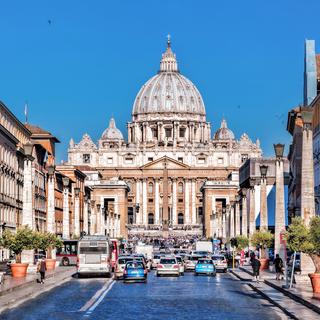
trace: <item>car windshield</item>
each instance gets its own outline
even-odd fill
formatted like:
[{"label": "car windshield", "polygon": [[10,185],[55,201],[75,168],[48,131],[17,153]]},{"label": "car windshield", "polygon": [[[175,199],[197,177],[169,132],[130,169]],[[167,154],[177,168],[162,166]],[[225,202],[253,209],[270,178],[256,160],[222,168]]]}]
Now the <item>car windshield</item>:
[{"label": "car windshield", "polygon": [[198,262],[198,264],[213,264],[212,260],[199,259]]},{"label": "car windshield", "polygon": [[225,260],[225,257],[223,256],[212,256],[212,260],[216,260],[214,261],[221,260]]},{"label": "car windshield", "polygon": [[125,264],[129,261],[132,261],[134,259],[132,258],[119,258],[118,260],[118,264]]},{"label": "car windshield", "polygon": [[176,260],[172,258],[173,259],[166,258],[168,259],[161,259],[160,262],[162,264],[175,264],[176,262]]},{"label": "car windshield", "polygon": [[176,257],[177,262],[180,262],[178,263],[182,262],[182,258],[180,257]]},{"label": "car windshield", "polygon": [[154,257],[152,258],[156,259],[160,259],[160,255],[154,255]]},{"label": "car windshield", "polygon": [[199,259],[199,257],[195,256],[191,256],[190,259],[192,261],[198,261]]},{"label": "car windshield", "polygon": [[126,264],[126,268],[144,268],[143,263],[138,261],[131,261],[133,262],[129,262]]}]

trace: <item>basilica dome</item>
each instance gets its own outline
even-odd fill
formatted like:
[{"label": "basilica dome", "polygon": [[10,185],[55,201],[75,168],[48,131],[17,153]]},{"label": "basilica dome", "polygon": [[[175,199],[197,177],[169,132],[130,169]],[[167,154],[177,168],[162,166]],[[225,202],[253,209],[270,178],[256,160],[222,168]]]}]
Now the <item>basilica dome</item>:
[{"label": "basilica dome", "polygon": [[227,127],[227,123],[225,119],[223,119],[220,127],[216,132],[214,136],[215,139],[218,140],[234,140],[235,138],[234,133]]},{"label": "basilica dome", "polygon": [[193,83],[179,72],[176,57],[171,48],[170,37],[168,39],[166,52],[162,56],[160,64],[160,71],[143,85],[137,95],[134,103],[132,112],[133,116],[152,114],[164,114],[196,115],[205,116],[205,107],[200,93]]},{"label": "basilica dome", "polygon": [[101,139],[106,140],[122,140],[124,139],[122,134],[121,132],[116,126],[114,118],[111,118],[109,122],[109,126],[103,133]]}]

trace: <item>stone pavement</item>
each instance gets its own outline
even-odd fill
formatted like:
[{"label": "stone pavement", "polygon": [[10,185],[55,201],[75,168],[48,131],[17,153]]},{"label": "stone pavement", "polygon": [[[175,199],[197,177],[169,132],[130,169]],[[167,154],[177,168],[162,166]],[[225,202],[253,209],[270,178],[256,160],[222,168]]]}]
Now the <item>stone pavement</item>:
[{"label": "stone pavement", "polygon": [[38,283],[39,274],[30,274],[25,278],[14,278],[10,276],[6,275],[5,278],[4,283],[0,285],[0,313],[9,308],[15,307],[31,298],[33,298],[42,293],[52,289],[52,288],[61,284],[66,281],[70,280],[76,272],[76,268],[74,266],[70,267],[58,267],[53,271],[47,272],[46,275],[45,283],[43,284]]},{"label": "stone pavement", "polygon": [[232,273],[241,280],[246,282],[251,288],[258,292],[268,300],[278,307],[283,311],[290,317],[294,319],[306,319],[311,320],[319,318],[319,311],[316,304],[311,308],[310,306],[301,301],[303,300],[295,299],[284,292],[285,291],[289,291],[291,290],[284,289],[280,290],[279,287],[285,282],[281,281],[277,281],[282,284],[280,285],[272,286],[266,282],[276,282],[276,280],[271,280],[275,278],[274,273],[268,272],[262,272],[261,281],[257,282],[253,281],[251,267],[240,267],[239,269],[231,270]]}]

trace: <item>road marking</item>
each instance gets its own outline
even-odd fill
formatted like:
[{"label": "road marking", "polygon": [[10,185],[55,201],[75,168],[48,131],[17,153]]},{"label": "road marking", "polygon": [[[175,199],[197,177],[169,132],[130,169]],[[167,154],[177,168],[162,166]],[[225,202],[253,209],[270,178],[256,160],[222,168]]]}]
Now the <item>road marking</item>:
[{"label": "road marking", "polygon": [[108,281],[105,285],[94,294],[94,296],[89,299],[81,309],[78,310],[81,312],[86,312],[96,301],[100,296],[102,293],[103,295],[104,290],[108,289],[108,287],[115,281]]}]

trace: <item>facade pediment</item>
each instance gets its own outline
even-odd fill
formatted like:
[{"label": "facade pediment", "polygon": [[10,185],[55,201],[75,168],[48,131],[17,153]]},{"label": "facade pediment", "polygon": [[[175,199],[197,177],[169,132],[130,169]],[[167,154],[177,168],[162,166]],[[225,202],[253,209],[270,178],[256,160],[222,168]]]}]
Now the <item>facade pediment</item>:
[{"label": "facade pediment", "polygon": [[171,158],[165,156],[161,158],[146,164],[143,166],[139,168],[144,169],[164,169],[166,166],[166,168],[171,170],[174,169],[188,169],[191,167],[181,162]]}]

